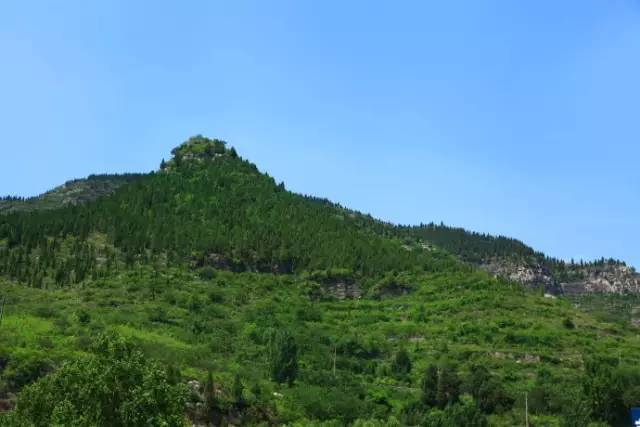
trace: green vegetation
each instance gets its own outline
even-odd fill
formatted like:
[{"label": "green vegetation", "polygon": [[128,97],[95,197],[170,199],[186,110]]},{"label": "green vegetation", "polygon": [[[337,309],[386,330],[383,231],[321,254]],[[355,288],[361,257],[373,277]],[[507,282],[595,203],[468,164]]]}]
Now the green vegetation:
[{"label": "green vegetation", "polygon": [[85,179],[79,179],[70,181],[58,187],[39,196],[25,199],[21,197],[13,196],[0,197],[0,213],[53,209],[68,205],[73,205],[87,202],[112,193],[120,187],[141,177],[141,174],[106,174],[102,175],[91,175]]},{"label": "green vegetation", "polygon": [[451,227],[441,224],[428,223],[417,226],[403,227],[397,229],[402,233],[429,242],[457,256],[464,261],[475,264],[482,264],[496,260],[506,260],[529,266],[542,266],[549,270],[554,279],[559,282],[569,282],[582,279],[586,269],[601,267],[607,265],[626,265],[622,261],[611,259],[601,259],[589,262],[581,260],[568,262],[547,256],[543,253],[536,251],[519,240],[503,236],[494,236],[487,234],[468,231],[462,228]]},{"label": "green vegetation", "polygon": [[184,410],[186,391],[182,385],[169,382],[166,372],[154,363],[145,360],[142,354],[121,338],[101,336],[97,340],[89,356],[66,362],[53,373],[24,388],[21,393],[15,409],[3,422],[7,425],[23,426],[28,425],[47,427],[52,425],[169,426],[184,425]]},{"label": "green vegetation", "polygon": [[613,322],[574,308],[568,300],[547,298],[470,268],[443,250],[425,247],[401,230],[325,201],[291,194],[219,141],[196,137],[174,151],[174,158],[163,163],[163,170],[136,179],[108,196],[80,205],[45,211],[10,213],[0,221],[0,300],[6,301],[0,326],[0,409],[14,409],[0,419],[0,425],[178,425],[187,424],[370,426],[403,425],[450,426],[511,426],[524,424],[526,392],[533,425],[586,425],[591,421],[620,426],[630,406],[640,404],[640,338],[630,322]]}]

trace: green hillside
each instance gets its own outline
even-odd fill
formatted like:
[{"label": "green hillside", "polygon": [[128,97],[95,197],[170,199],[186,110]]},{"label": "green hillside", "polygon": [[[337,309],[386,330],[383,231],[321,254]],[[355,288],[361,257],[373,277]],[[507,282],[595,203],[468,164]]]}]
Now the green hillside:
[{"label": "green hillside", "polygon": [[105,174],[101,175],[92,175],[84,179],[78,179],[70,181],[39,196],[25,199],[17,196],[8,196],[0,198],[0,213],[27,211],[46,209],[54,209],[62,207],[66,205],[73,205],[87,202],[112,193],[118,188],[142,176],[141,174]]},{"label": "green hillside", "polygon": [[587,272],[604,267],[626,266],[621,260],[603,258],[595,261],[573,260],[569,262],[545,255],[543,252],[537,251],[519,240],[503,236],[495,236],[488,234],[469,231],[458,227],[451,227],[441,224],[428,223],[417,226],[398,227],[399,232],[431,243],[455,255],[462,260],[477,265],[481,265],[497,261],[501,263],[513,263],[513,265],[538,266],[547,271],[550,277],[557,282],[569,282],[583,279]]},{"label": "green hillside", "polygon": [[634,326],[575,309],[568,301],[545,297],[477,271],[448,252],[408,236],[407,231],[325,201],[293,194],[219,141],[196,136],[174,150],[172,159],[161,164],[161,170],[132,180],[107,196],[57,209],[7,213],[0,220],[0,409],[8,410],[0,425],[216,425],[345,425],[508,426],[524,424],[526,397],[531,425],[567,426],[626,425],[628,408],[640,403],[640,339]]}]

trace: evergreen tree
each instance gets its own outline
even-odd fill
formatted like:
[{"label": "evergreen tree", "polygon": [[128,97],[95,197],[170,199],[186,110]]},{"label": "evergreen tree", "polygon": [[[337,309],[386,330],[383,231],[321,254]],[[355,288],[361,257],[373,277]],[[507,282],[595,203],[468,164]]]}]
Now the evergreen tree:
[{"label": "evergreen tree", "polygon": [[412,367],[411,361],[407,352],[403,347],[396,353],[391,365],[391,369],[394,374],[399,377],[403,377],[407,376],[410,372]]},{"label": "evergreen tree", "polygon": [[215,384],[213,380],[212,372],[210,370],[207,375],[207,380],[206,380],[203,392],[204,396],[204,407],[205,415],[209,421],[216,423],[220,416],[220,403],[217,396],[216,391]]},{"label": "evergreen tree", "polygon": [[271,374],[273,381],[280,383],[287,383],[290,387],[294,382],[298,372],[297,353],[297,346],[293,337],[286,331],[279,331],[275,336],[272,344],[271,359]]},{"label": "evergreen tree", "polygon": [[457,402],[460,394],[459,388],[460,386],[460,381],[455,369],[449,365],[445,365],[440,368],[439,373],[438,384],[436,396],[437,405],[441,408],[444,408],[448,405]]},{"label": "evergreen tree", "polygon": [[436,407],[437,403],[438,377],[438,368],[434,365],[430,365],[426,370],[423,378],[421,383],[421,387],[422,391],[421,398],[422,404],[428,408]]},{"label": "evergreen tree", "polygon": [[234,381],[232,389],[232,394],[236,407],[240,408],[244,406],[244,399],[243,394],[244,388],[239,374],[235,374]]}]

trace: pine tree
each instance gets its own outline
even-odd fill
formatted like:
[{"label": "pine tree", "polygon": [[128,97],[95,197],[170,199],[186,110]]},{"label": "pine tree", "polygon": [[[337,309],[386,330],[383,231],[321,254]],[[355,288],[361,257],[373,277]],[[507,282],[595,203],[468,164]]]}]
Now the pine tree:
[{"label": "pine tree", "polygon": [[428,409],[437,405],[437,400],[436,398],[438,386],[438,368],[434,365],[430,365],[427,369],[421,383],[422,394],[421,399],[422,402]]},{"label": "pine tree", "polygon": [[448,365],[446,365],[440,368],[436,398],[439,408],[444,408],[448,405],[454,403],[458,400],[460,393],[459,389],[460,385],[460,381],[456,372],[455,369]]},{"label": "pine tree", "polygon": [[244,388],[239,374],[235,374],[234,381],[232,389],[232,394],[236,408],[240,408],[244,406],[244,401],[243,394]]},{"label": "pine tree", "polygon": [[411,361],[408,354],[404,348],[401,348],[396,354],[392,362],[391,367],[392,372],[397,376],[405,376],[409,374],[411,370],[412,366]]},{"label": "pine tree", "polygon": [[272,344],[271,359],[271,374],[273,381],[280,383],[287,383],[290,387],[294,382],[298,372],[297,353],[297,346],[293,337],[286,331],[281,331],[276,334]]},{"label": "pine tree", "polygon": [[219,417],[220,411],[218,399],[216,395],[215,385],[213,379],[211,371],[209,371],[207,377],[204,389],[204,408],[206,417],[210,421],[215,421]]}]

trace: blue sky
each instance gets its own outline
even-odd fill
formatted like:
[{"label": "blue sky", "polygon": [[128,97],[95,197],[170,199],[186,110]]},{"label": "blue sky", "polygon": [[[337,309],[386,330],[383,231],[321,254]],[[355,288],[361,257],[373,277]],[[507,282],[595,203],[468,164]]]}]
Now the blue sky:
[{"label": "blue sky", "polygon": [[637,0],[384,2],[358,1],[233,2],[25,1],[0,3],[0,144],[3,162],[0,168],[0,194],[36,195],[66,180],[101,172],[147,171],[156,168],[161,158],[188,136],[199,133],[228,140],[243,155],[295,191],[322,196],[393,222],[408,223],[439,221],[475,230],[514,236],[551,255],[566,258],[618,257],[640,267],[640,108],[640,4]]}]

